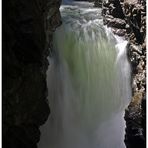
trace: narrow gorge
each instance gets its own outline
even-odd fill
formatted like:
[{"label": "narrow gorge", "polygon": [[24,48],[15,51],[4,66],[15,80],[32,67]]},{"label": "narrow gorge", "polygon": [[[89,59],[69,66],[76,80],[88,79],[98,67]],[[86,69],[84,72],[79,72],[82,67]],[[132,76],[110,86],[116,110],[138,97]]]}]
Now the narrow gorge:
[{"label": "narrow gorge", "polygon": [[7,0],[3,2],[3,19],[2,25],[3,29],[2,40],[2,73],[3,77],[2,84],[2,146],[5,148],[146,148],[146,1],[142,0],[90,0],[86,1],[58,0],[37,0],[33,1],[13,0]]}]

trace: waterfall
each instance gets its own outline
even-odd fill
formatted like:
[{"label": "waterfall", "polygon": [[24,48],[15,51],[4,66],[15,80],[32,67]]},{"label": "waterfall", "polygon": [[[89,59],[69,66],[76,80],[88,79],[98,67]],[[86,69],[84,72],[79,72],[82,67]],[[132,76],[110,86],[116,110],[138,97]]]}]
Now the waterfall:
[{"label": "waterfall", "polygon": [[127,41],[112,34],[112,32],[107,28],[103,26],[101,14],[101,9],[92,8],[93,3],[81,2],[76,2],[71,5],[65,5],[61,6],[61,12],[63,20],[62,26],[57,29],[54,35],[54,51],[49,59],[50,65],[47,74],[49,104],[51,111],[49,118],[45,125],[41,129],[41,139],[38,145],[39,148],[125,148],[124,141],[124,132],[125,128],[124,115],[124,110],[129,102],[131,97],[130,84],[130,66],[127,59],[126,50]]}]

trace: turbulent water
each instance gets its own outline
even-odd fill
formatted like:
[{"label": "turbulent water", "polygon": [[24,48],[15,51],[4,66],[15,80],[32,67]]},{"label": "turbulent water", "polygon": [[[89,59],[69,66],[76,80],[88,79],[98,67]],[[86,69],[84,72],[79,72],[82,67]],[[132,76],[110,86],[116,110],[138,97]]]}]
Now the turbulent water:
[{"label": "turbulent water", "polygon": [[41,129],[41,140],[39,143],[39,148],[125,148],[124,141],[124,132],[125,128],[124,115],[124,110],[128,103],[131,95],[130,86],[130,67],[126,55],[126,49],[127,41],[124,41],[123,39],[113,35],[111,31],[102,24],[101,9],[97,9],[93,8],[93,4],[84,2],[76,2],[71,5],[61,5],[61,11],[63,22],[62,26],[58,28],[54,35],[54,47],[51,58],[49,58],[50,64],[47,74],[49,102],[51,113],[47,122]]}]

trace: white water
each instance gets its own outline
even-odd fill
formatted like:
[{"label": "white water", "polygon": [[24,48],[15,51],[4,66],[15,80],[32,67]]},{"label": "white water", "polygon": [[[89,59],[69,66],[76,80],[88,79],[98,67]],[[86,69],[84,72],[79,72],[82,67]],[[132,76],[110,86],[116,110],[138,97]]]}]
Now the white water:
[{"label": "white water", "polygon": [[124,132],[125,128],[124,115],[124,110],[129,102],[131,97],[130,84],[130,68],[126,54],[126,49],[127,41],[124,41],[123,39],[113,35],[109,29],[103,26],[101,15],[101,9],[96,9],[92,8],[93,4],[84,2],[78,2],[71,5],[61,6],[61,12],[63,20],[63,25],[59,27],[54,35],[54,51],[53,56],[49,58],[50,64],[47,74],[47,79],[49,92],[49,103],[51,111],[50,117],[46,123],[41,129],[41,139],[38,145],[39,148],[125,148],[124,141]]}]

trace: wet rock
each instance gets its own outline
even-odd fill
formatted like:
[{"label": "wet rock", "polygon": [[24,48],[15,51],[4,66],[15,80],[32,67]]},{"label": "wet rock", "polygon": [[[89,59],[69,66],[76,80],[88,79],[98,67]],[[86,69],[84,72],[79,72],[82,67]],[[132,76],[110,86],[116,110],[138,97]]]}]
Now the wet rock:
[{"label": "wet rock", "polygon": [[145,148],[146,146],[145,141],[145,137],[143,135],[144,130],[141,125],[142,123],[142,117],[141,110],[142,112],[141,106],[141,102],[143,97],[142,93],[138,92],[140,93],[137,92],[133,97],[133,98],[130,104],[126,110],[125,112],[126,128],[125,143],[127,148],[140,148],[138,147]]},{"label": "wet rock", "polygon": [[3,147],[10,148],[36,148],[36,145],[39,140],[40,136],[39,126],[45,123],[50,112],[47,100],[46,72],[48,65],[47,56],[49,52],[48,50],[51,45],[52,37],[52,33],[59,24],[60,26],[60,16],[59,9],[61,1],[57,0],[53,0],[49,1],[45,0],[23,1],[11,0],[3,1],[3,54],[3,66],[2,64],[3,80],[2,88],[3,94],[3,106],[2,110],[3,112],[2,116],[3,120],[2,122],[3,132]]},{"label": "wet rock", "polygon": [[104,1],[100,0],[95,0],[94,6],[97,7],[103,8],[102,7],[102,2]]},{"label": "wet rock", "polygon": [[112,28],[113,33],[119,36],[125,36],[126,30],[124,29]]},{"label": "wet rock", "polygon": [[106,15],[105,18],[103,18],[104,25],[106,25],[113,19],[114,19],[112,15]]},{"label": "wet rock", "polygon": [[125,20],[119,19],[120,18],[116,18],[109,20],[109,21],[107,25],[110,27],[112,27],[120,29],[125,29],[125,24],[126,26]]},{"label": "wet rock", "polygon": [[120,6],[120,1],[118,0],[109,0],[107,1],[103,1],[103,9],[104,7],[108,8],[109,12],[109,14],[116,18],[120,18],[123,19],[124,17],[123,11],[121,5]]},{"label": "wet rock", "polygon": [[[116,5],[114,0],[108,0],[103,3],[103,12],[102,10],[105,25],[112,27],[112,30],[115,34],[120,35],[125,35],[126,40],[129,40],[129,44],[127,53],[131,64],[132,74],[132,100],[125,112],[126,128],[125,143],[127,148],[145,148],[146,146],[146,104],[145,106],[146,102],[145,96],[146,92],[146,1],[144,0],[120,0],[116,2]],[[115,20],[119,18],[124,21]],[[125,22],[123,23],[120,22]]]},{"label": "wet rock", "polygon": [[132,33],[133,31],[136,40],[133,42],[138,42],[136,43],[141,44],[143,42],[145,34],[144,32],[145,28],[146,25],[144,24],[145,20],[144,16],[143,14],[147,11],[143,9],[145,8],[137,1],[134,1],[134,3],[125,2],[123,6],[123,9],[125,13],[126,19],[127,17],[126,21],[128,25],[129,23]]}]

